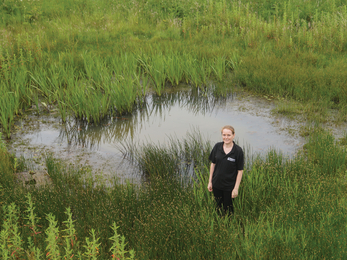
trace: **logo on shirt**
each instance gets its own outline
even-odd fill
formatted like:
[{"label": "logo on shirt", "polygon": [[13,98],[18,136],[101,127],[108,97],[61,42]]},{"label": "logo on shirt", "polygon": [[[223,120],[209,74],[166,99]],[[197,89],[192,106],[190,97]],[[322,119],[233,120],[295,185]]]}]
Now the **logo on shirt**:
[{"label": "logo on shirt", "polygon": [[233,162],[235,162],[235,159],[230,157],[228,157],[227,160]]}]

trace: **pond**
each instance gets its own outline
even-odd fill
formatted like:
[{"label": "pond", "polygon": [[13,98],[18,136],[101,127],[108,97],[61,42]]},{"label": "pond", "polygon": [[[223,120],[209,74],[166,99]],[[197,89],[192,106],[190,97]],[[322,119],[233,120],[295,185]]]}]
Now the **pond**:
[{"label": "pond", "polygon": [[115,176],[122,181],[129,179],[134,182],[139,182],[140,178],[137,168],[128,162],[120,151],[120,147],[128,142],[134,142],[140,146],[149,143],[164,144],[172,138],[184,138],[189,134],[201,134],[205,140],[209,140],[212,144],[221,140],[220,131],[221,127],[228,124],[234,126],[236,133],[235,142],[254,153],[265,153],[271,148],[278,150],[289,156],[294,155],[297,149],[303,145],[304,139],[290,135],[286,129],[297,123],[290,120],[272,115],[273,103],[267,99],[241,93],[234,93],[222,98],[217,98],[212,95],[196,90],[178,90],[164,93],[160,96],[153,94],[148,95],[142,103],[135,108],[132,114],[121,116],[114,116],[107,118],[98,125],[90,124],[72,119],[63,125],[55,110],[48,113],[41,112],[38,116],[34,111],[15,125],[17,130],[12,139],[11,150],[18,156],[22,155],[32,161],[31,167],[42,167],[44,158],[50,151],[57,157],[75,164],[91,166],[93,170],[104,177],[111,177]]}]

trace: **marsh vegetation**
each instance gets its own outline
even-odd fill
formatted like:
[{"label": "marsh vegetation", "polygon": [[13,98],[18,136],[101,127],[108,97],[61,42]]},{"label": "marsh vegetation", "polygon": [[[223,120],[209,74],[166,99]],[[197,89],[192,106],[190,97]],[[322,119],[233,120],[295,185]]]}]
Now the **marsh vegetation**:
[{"label": "marsh vegetation", "polygon": [[[77,258],[91,256],[90,259],[103,259],[112,258],[111,250],[115,226],[119,227],[118,232],[126,236],[127,247],[135,250],[137,259],[212,259],[276,258],[315,259],[321,256],[342,258],[346,255],[345,248],[346,238],[345,234],[346,216],[345,200],[346,186],[346,150],[340,147],[331,135],[317,129],[311,136],[304,150],[291,160],[286,160],[283,155],[275,151],[269,151],[266,155],[248,160],[240,196],[236,201],[236,214],[231,218],[219,216],[214,209],[213,200],[206,187],[208,179],[207,161],[210,144],[206,141],[190,137],[180,142],[173,142],[170,148],[152,145],[145,146],[136,157],[147,180],[143,185],[137,186],[130,183],[121,185],[115,179],[112,185],[106,185],[90,177],[90,169],[79,166],[69,166],[48,155],[46,159],[46,166],[53,183],[50,187],[33,188],[23,188],[14,184],[13,173],[23,164],[16,161],[2,149],[1,175],[2,227],[1,232],[2,256],[23,258],[33,254],[38,259],[49,252],[52,244],[56,247],[56,259],[70,251]],[[68,236],[72,237],[73,243],[64,241]],[[30,196],[32,205],[28,206],[28,196]]]},{"label": "marsh vegetation", "polygon": [[304,259],[333,258],[342,259],[346,257],[346,136],[337,141],[318,125],[330,120],[338,124],[347,121],[346,27],[347,7],[344,1],[233,1],[176,1],[140,0],[136,1],[100,0],[55,1],[3,0],[0,4],[0,122],[5,139],[11,138],[14,122],[30,109],[36,110],[36,114],[58,112],[62,125],[71,119],[84,123],[97,124],[107,117],[131,114],[136,106],[141,106],[149,92],[161,97],[167,88],[174,90],[181,82],[205,95],[224,96],[236,87],[260,94],[278,102],[277,113],[293,117],[300,115],[310,123],[306,145],[290,160],[277,151],[271,150],[260,156],[249,157],[236,206],[236,214],[231,218],[218,216],[214,210],[213,201],[206,188],[209,142],[198,137],[172,141],[170,148],[147,144],[137,153],[131,153],[131,147],[127,150],[148,180],[141,185],[121,184],[115,179],[111,186],[90,178],[90,168],[69,165],[47,154],[45,165],[54,185],[38,188],[24,188],[15,183],[14,174],[26,168],[25,161],[8,153],[4,142],[0,142],[0,251],[3,259],[62,259],[66,257],[85,259],[131,258],[130,249],[135,250],[135,259]]},{"label": "marsh vegetation", "polygon": [[[282,2],[218,1],[178,1],[174,3],[154,1],[61,1],[57,2],[7,0],[2,2],[0,12],[2,16],[0,40],[1,86],[1,123],[3,131],[9,139],[14,118],[28,108],[42,105],[49,110],[58,109],[63,123],[70,114],[78,119],[96,123],[109,114],[130,113],[134,105],[141,102],[143,96],[151,89],[160,96],[164,88],[186,82],[193,88],[205,89],[211,79],[217,82],[216,94],[221,95],[237,84],[254,91],[281,99],[296,100],[309,104],[305,112],[313,119],[323,120],[328,109],[338,110],[337,121],[346,120],[346,72],[345,54],[346,50],[345,21],[347,14],[346,5],[339,1],[323,3],[313,1],[303,4],[299,1]],[[278,112],[286,113],[287,109],[283,106]],[[233,71],[232,79],[226,76]]]}]

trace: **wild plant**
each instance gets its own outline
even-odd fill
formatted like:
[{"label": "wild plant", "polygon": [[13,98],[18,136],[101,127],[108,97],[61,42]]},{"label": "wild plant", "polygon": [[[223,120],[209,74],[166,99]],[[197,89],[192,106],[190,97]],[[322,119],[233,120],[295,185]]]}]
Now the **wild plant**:
[{"label": "wild plant", "polygon": [[210,195],[210,193],[206,188],[208,185],[208,180],[207,175],[203,173],[208,171],[207,166],[205,169],[201,170],[195,170],[196,178],[197,179],[193,179],[193,190],[196,203],[198,204],[200,208],[209,207],[213,207],[214,205],[213,199]]},{"label": "wild plant", "polygon": [[[338,144],[325,133],[321,131],[311,131],[312,135],[304,149],[293,158],[289,159],[279,152],[272,150],[265,155],[256,157],[245,169],[238,196],[235,200],[235,214],[231,217],[218,215],[214,207],[213,195],[207,190],[208,172],[208,162],[203,160],[203,165],[195,170],[192,175],[177,180],[166,177],[165,168],[154,179],[152,175],[140,186],[130,184],[122,185],[115,182],[110,186],[95,185],[93,180],[80,183],[79,178],[72,176],[74,170],[51,158],[47,164],[55,185],[46,191],[32,192],[31,196],[35,198],[35,206],[36,222],[48,212],[53,212],[58,218],[52,218],[41,227],[36,224],[36,233],[44,229],[52,235],[49,243],[46,237],[46,245],[41,233],[36,235],[38,244],[34,245],[35,239],[22,246],[28,256],[41,255],[48,252],[45,246],[57,243],[60,254],[57,258],[74,254],[74,258],[107,258],[116,253],[116,237],[119,237],[120,248],[132,247],[136,252],[136,257],[143,259],[164,257],[169,259],[173,255],[177,258],[189,257],[194,258],[206,257],[222,259],[233,257],[254,258],[263,256],[271,258],[278,256],[299,258],[305,249],[308,255],[316,256],[321,255],[343,257],[345,248],[340,244],[346,240],[344,230],[340,228],[346,222],[342,196],[345,189],[344,184],[346,150],[338,149],[333,153]],[[184,164],[192,153],[205,159],[209,152],[202,144],[180,141],[178,145],[177,141],[166,149],[172,150],[171,157],[179,155]],[[123,247],[119,233],[126,234],[129,244]],[[22,242],[32,234],[24,228],[21,237]],[[326,153],[332,153],[335,159],[323,162],[327,157]],[[60,233],[54,221],[63,222]],[[27,219],[32,218],[30,211],[26,211]],[[73,210],[64,209],[63,205],[70,206]],[[7,233],[1,232],[1,238],[5,237]],[[130,257],[129,252],[124,252],[125,257]],[[94,227],[94,233],[86,233]],[[36,250],[27,249],[25,245]],[[18,203],[22,199],[18,195]],[[322,153],[317,150],[327,150]],[[83,241],[87,236],[88,242]]]},{"label": "wild plant", "polygon": [[47,253],[46,252],[46,257],[49,257],[49,259],[55,259],[53,260],[61,259],[61,255],[58,242],[59,238],[59,228],[57,225],[57,221],[55,220],[55,216],[52,215],[52,213],[48,213],[46,218],[49,223],[49,225],[45,232],[47,245],[45,249]]},{"label": "wild plant", "polygon": [[5,134],[8,139],[10,139],[11,135],[11,130],[14,117],[14,112],[19,109],[17,108],[18,102],[17,102],[15,94],[10,92],[4,92],[4,94],[0,99],[1,125]]},{"label": "wild plant", "polygon": [[2,151],[6,151],[6,147],[4,142],[2,138],[2,134],[0,131],[0,150]]},{"label": "wild plant", "polygon": [[152,57],[151,62],[149,66],[147,65],[149,75],[150,75],[153,80],[156,93],[160,96],[162,92],[165,87],[166,77],[165,67],[164,58],[161,54]]},{"label": "wild plant", "polygon": [[[253,49],[259,53],[261,47],[265,51],[284,50],[288,45],[288,49],[301,48],[315,49],[321,46],[329,46],[341,52],[345,38],[342,33],[344,26],[340,18],[336,14],[336,4],[327,7],[332,12],[325,15],[319,15],[318,8],[313,17],[314,21],[307,21],[304,12],[300,13],[295,5],[290,2],[278,3],[274,12],[276,19],[272,20],[266,7],[244,2],[230,3],[221,1],[214,3],[197,3],[197,7],[183,19],[182,23],[173,24],[173,26],[185,28],[199,26],[198,31],[205,30],[213,30],[223,36],[230,29],[231,37],[226,44],[237,46],[243,41],[245,45],[245,57],[252,57],[252,52],[248,48]],[[153,57],[150,62],[148,59],[147,67],[152,71],[146,75],[151,77],[155,87],[160,94],[168,81],[177,85],[180,80],[191,81],[195,85],[205,84],[210,75],[206,70],[212,70],[218,79],[225,78],[225,70],[222,63],[215,63],[212,67],[203,65],[205,59],[211,61],[208,57],[213,55],[217,61],[223,57],[229,60],[224,48],[218,49],[215,44],[211,42],[216,37],[211,37],[211,41],[204,42],[202,46],[214,46],[200,49],[197,54],[197,47],[193,47],[191,52],[186,49],[167,42],[157,43],[158,47],[148,48],[148,42],[143,42],[130,48],[139,49],[135,52]],[[87,53],[82,50],[82,54],[79,58],[79,66],[74,54],[67,52],[59,54],[59,61],[50,58],[49,67],[54,64],[63,72],[60,73],[61,84],[50,83],[54,78],[55,73],[47,74],[46,69],[41,67],[41,80],[38,74],[34,76],[34,83],[39,88],[35,89],[47,99],[49,104],[55,103],[54,97],[57,90],[50,85],[62,87],[75,84],[76,79],[87,77],[90,84],[97,87],[101,91],[105,91],[104,87],[109,80],[107,76],[113,74],[109,70],[109,59],[106,54],[104,58],[91,52]],[[13,52],[10,47],[2,50],[2,74],[7,80],[17,77],[18,70],[8,64],[19,65],[33,72],[43,62],[42,45],[42,40],[39,36],[35,38],[27,34],[14,37],[16,47]],[[136,60],[136,56],[127,51],[118,50],[112,66],[116,65],[115,74],[120,75],[125,78],[125,83],[122,88],[117,88],[119,94],[114,94],[114,98],[119,97],[113,104],[118,104],[117,110],[131,111],[138,91],[128,91],[134,83],[131,79],[138,78]],[[27,98],[31,95],[34,103],[39,104],[39,96],[34,93],[30,94],[27,87],[31,85],[27,78],[24,83],[19,86],[26,86],[25,91],[21,90],[20,98],[16,98],[16,102],[26,101],[29,106],[32,101]],[[67,112],[60,106],[63,102],[68,108],[72,107],[64,100],[60,99],[56,104],[60,109],[64,122]],[[88,113],[89,120],[97,121],[99,111],[94,109]],[[251,88],[256,84],[250,80],[246,81],[240,77],[236,78]],[[144,23],[151,22],[140,15],[136,15],[137,22],[140,18]],[[192,42],[198,41],[200,32],[192,35]],[[106,99],[101,99],[103,109],[107,104]],[[294,52],[290,52],[286,58],[289,62]],[[191,1],[177,6],[190,6]],[[342,17],[346,13],[342,7],[340,11]],[[162,10],[157,15],[164,20]],[[124,97],[131,100],[123,105]],[[177,47],[168,51],[168,45]],[[125,65],[130,73],[124,73]],[[260,86],[261,91],[268,91],[264,87]],[[240,66],[241,71],[249,65]],[[156,10],[157,6],[153,5],[151,11]],[[203,20],[208,21],[209,25],[203,24]],[[110,89],[102,93],[106,96]],[[258,7],[261,11],[254,14]],[[138,8],[144,8],[139,2]],[[189,59],[195,60],[193,64]],[[165,52],[159,51],[166,48]],[[158,26],[156,30],[162,30]],[[278,86],[278,82],[272,83]],[[9,129],[8,123],[5,128]],[[78,14],[73,17],[77,19]],[[48,104],[44,99],[43,103]],[[260,33],[263,29],[265,33]],[[110,32],[105,32],[105,36]],[[36,58],[39,62],[34,62]],[[224,65],[227,69],[229,65]]]},{"label": "wild plant", "polygon": [[215,59],[214,65],[212,66],[212,70],[213,70],[216,77],[219,81],[222,81],[224,74],[225,76],[226,70],[226,62],[225,57],[217,57],[219,58]]},{"label": "wild plant", "polygon": [[[345,61],[346,39],[345,34],[346,6],[339,1],[311,2],[286,1],[282,2],[212,1],[178,1],[171,3],[156,0],[128,2],[120,1],[54,1],[46,2],[16,1],[19,15],[6,8],[9,1],[0,7],[1,26],[0,45],[0,90],[4,95],[0,98],[1,125],[5,135],[10,136],[15,117],[33,104],[37,106],[42,102],[55,106],[65,122],[72,113],[81,121],[98,122],[103,116],[122,111],[131,111],[139,95],[144,95],[153,89],[163,96],[169,81],[173,86],[182,81],[204,89],[209,94],[215,84],[207,84],[212,78],[228,82],[226,75],[233,68],[233,80],[243,87],[261,93],[304,102],[309,105],[282,108],[282,113],[314,115],[325,111],[321,106],[340,110],[339,121],[346,121]],[[150,179],[146,188],[136,190],[116,185],[110,196],[103,188],[96,188],[89,184],[81,185],[77,177],[66,177],[64,167],[49,166],[56,185],[54,192],[33,192],[37,206],[37,218],[44,219],[45,213],[54,211],[61,224],[65,204],[71,203],[78,213],[75,222],[63,223],[67,226],[62,236],[70,236],[70,246],[73,227],[83,240],[89,228],[95,224],[100,239],[95,244],[102,243],[99,258],[109,253],[109,248],[104,241],[109,237],[109,227],[115,220],[104,216],[119,216],[120,229],[129,237],[129,245],[135,249],[140,259],[173,258],[250,259],[269,258],[318,258],[322,256],[342,259],[347,255],[343,246],[346,241],[345,231],[339,227],[346,225],[343,194],[345,190],[342,181],[346,163],[345,152],[337,147],[334,139],[322,133],[310,133],[308,144],[296,157],[288,161],[273,152],[255,160],[245,172],[239,197],[235,202],[236,213],[230,225],[218,216],[210,205],[211,195],[195,177],[195,187],[190,180],[195,170],[200,172],[205,179],[209,172],[205,168],[207,151],[199,152],[199,146],[186,142],[171,145],[176,150],[170,151],[164,147],[148,147],[136,159],[144,159],[142,166],[149,173],[156,174],[160,180]],[[1,177],[0,204],[10,200],[15,193],[12,174],[14,169],[13,159],[1,148],[0,163]],[[45,249],[42,234],[36,234],[28,243],[27,256],[41,258]],[[180,186],[181,182],[166,183],[163,177],[170,172],[187,172],[190,185]],[[60,253],[83,259],[85,250],[68,246],[68,242],[60,238]],[[39,10],[38,20],[22,16],[24,3],[32,11]],[[11,254],[1,243],[5,258]],[[130,126],[124,123],[122,127],[126,133]],[[9,233],[1,232],[2,242]],[[36,220],[36,233],[42,229]]]},{"label": "wild plant", "polygon": [[[112,259],[135,259],[135,252],[132,248],[130,251],[126,251],[126,246],[125,237],[118,234],[117,230],[119,227],[114,223],[113,222],[112,229],[114,234],[113,236],[109,238],[112,242],[112,245],[110,249]],[[126,255],[129,254],[129,255],[127,258]]]},{"label": "wild plant", "polygon": [[20,229],[18,225],[19,223],[18,209],[15,204],[16,203],[12,203],[8,206],[4,205],[2,210],[4,214],[3,222],[3,227],[0,232],[1,246],[1,250],[0,254],[2,257],[2,259],[12,259],[21,257],[23,254],[22,242],[21,235],[19,229]]},{"label": "wild plant", "polygon": [[132,162],[136,164],[144,175],[150,178],[162,177],[174,180],[177,178],[185,178],[188,176],[194,176],[194,169],[200,169],[204,167],[204,165],[208,163],[207,154],[211,148],[211,144],[201,136],[203,135],[196,130],[183,140],[177,140],[173,137],[171,137],[169,143],[165,145],[146,144],[139,150],[132,147],[137,144],[129,143],[123,145],[123,149],[127,147],[127,151],[122,151]]},{"label": "wild plant", "polygon": [[179,53],[172,52],[168,54],[167,54],[165,60],[164,58],[165,65],[165,69],[167,76],[168,79],[172,85],[177,85],[182,81],[183,77],[183,68],[184,66],[182,64],[184,61],[179,54]]},{"label": "wild plant", "polygon": [[65,239],[64,240],[65,244],[64,249],[65,252],[63,256],[64,259],[68,259],[73,257],[76,251],[75,248],[78,247],[77,240],[76,231],[75,227],[74,222],[72,219],[72,213],[70,208],[67,208],[65,212],[67,216],[67,220],[63,221],[64,226],[65,224],[66,229],[63,230],[64,235],[61,236]]},{"label": "wild plant", "polygon": [[39,228],[37,222],[38,221],[36,213],[34,211],[35,209],[34,204],[32,200],[32,197],[30,193],[27,193],[26,197],[27,201],[26,200],[27,204],[26,214],[27,224],[26,222],[27,227],[31,230],[31,234],[35,239],[35,236],[33,235],[37,235],[41,233],[39,230]]},{"label": "wild plant", "polygon": [[85,259],[98,259],[99,252],[99,248],[101,244],[102,243],[98,243],[99,239],[100,238],[96,238],[95,231],[94,229],[91,229],[90,233],[91,239],[91,241],[89,237],[86,237],[85,241],[87,243],[84,245],[85,251],[83,255],[84,255]]}]

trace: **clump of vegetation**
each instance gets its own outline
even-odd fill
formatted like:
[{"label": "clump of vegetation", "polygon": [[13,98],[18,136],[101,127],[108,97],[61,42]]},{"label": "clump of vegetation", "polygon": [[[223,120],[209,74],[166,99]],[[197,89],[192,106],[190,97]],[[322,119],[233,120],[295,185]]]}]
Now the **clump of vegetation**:
[{"label": "clump of vegetation", "polygon": [[[60,2],[5,0],[0,6],[0,27],[3,31],[0,35],[0,89],[3,94],[0,100],[0,124],[5,135],[10,138],[13,121],[27,109],[34,107],[39,114],[42,107],[47,112],[57,109],[63,122],[71,116],[83,121],[98,123],[105,117],[113,114],[131,113],[133,108],[149,90],[161,95],[165,88],[177,86],[181,81],[202,89],[211,86],[210,81],[216,82],[218,94],[222,94],[236,84],[259,93],[303,102],[320,107],[319,111],[308,111],[314,115],[322,113],[316,120],[324,120],[327,108],[338,111],[337,121],[346,121],[346,66],[344,55],[346,51],[345,20],[347,16],[346,5],[340,1],[332,1],[328,3],[289,1],[278,3],[274,1],[261,2],[241,1],[237,2],[223,1],[177,1],[173,4],[169,1],[138,1],[126,3],[122,1],[68,1]],[[231,85],[227,73],[233,73]]]},{"label": "clump of vegetation", "polygon": [[339,143],[343,146],[347,146],[347,133],[344,133],[344,136],[339,139]]},{"label": "clump of vegetation", "polygon": [[[295,102],[280,106],[277,111],[285,115],[309,115],[312,121],[324,122],[331,109],[336,110],[339,123],[347,120],[346,69],[345,56],[347,45],[345,36],[347,9],[343,1],[269,1],[161,1],[157,0],[124,2],[119,0],[35,1],[4,0],[0,4],[0,125],[6,138],[10,138],[14,121],[29,109],[33,109],[39,114],[58,110],[62,123],[74,117],[78,121],[98,124],[104,117],[121,114],[130,114],[150,91],[162,96],[166,88],[173,88],[183,82],[195,89],[214,88],[212,92],[221,96],[235,84],[261,94]],[[129,152],[148,178],[142,185],[112,183],[107,186],[89,177],[90,170],[81,166],[68,166],[50,156],[45,161],[53,185],[29,190],[15,184],[14,174],[18,169],[18,160],[8,153],[4,144],[0,141],[0,234],[2,259],[45,257],[56,259],[73,256],[82,259],[132,258],[128,248],[133,248],[138,259],[228,259],[317,258],[321,257],[343,259],[346,254],[346,215],[345,198],[346,150],[340,147],[331,135],[321,130],[309,128],[308,143],[293,159],[287,159],[280,153],[273,151],[247,164],[239,196],[235,201],[235,216],[222,218],[215,212],[212,196],[207,190],[208,166],[208,146],[193,139],[172,142],[170,147],[145,146],[139,154]],[[119,234],[124,234],[128,242],[127,246]]]},{"label": "clump of vegetation", "polygon": [[[43,232],[41,226],[38,225],[39,219],[35,212],[35,207],[30,192],[26,196],[27,208],[23,215],[19,211],[14,202],[7,206],[3,205],[3,223],[1,227],[0,238],[1,245],[0,252],[2,259],[41,259],[44,257],[51,259],[100,259],[99,248],[101,244],[96,236],[94,228],[90,232],[90,237],[86,237],[84,242],[78,240],[71,209],[67,208],[65,212],[67,218],[62,224],[64,230],[60,230],[55,216],[50,213],[46,215],[47,229]],[[114,222],[112,228],[114,235],[109,238],[112,242],[109,255],[111,259],[135,259],[135,253],[133,250],[127,251],[126,246],[125,237],[118,234],[117,230],[118,228]],[[24,216],[24,221],[19,219]]]},{"label": "clump of vegetation", "polygon": [[204,169],[209,162],[208,157],[212,147],[209,141],[204,139],[200,132],[195,130],[188,134],[187,139],[179,140],[170,136],[169,141],[166,145],[152,144],[146,144],[141,147],[137,144],[131,143],[132,142],[123,143],[120,148],[125,158],[137,166],[144,177],[151,179],[154,178],[172,178],[171,181],[195,177],[195,172]]},{"label": "clump of vegetation", "polygon": [[[220,217],[214,209],[213,195],[207,191],[208,171],[208,163],[201,159],[201,167],[196,168],[195,175],[177,177],[181,173],[173,172],[166,172],[164,168],[157,169],[157,165],[173,165],[177,160],[172,156],[165,156],[152,161],[152,146],[144,147],[142,155],[138,154],[134,161],[144,158],[151,158],[146,163],[148,181],[140,185],[120,184],[115,181],[109,186],[88,177],[89,170],[80,166],[68,166],[50,156],[47,157],[46,166],[53,183],[51,186],[28,191],[24,188],[12,186],[1,190],[3,205],[0,216],[2,245],[10,245],[2,248],[1,254],[9,257],[12,253],[24,259],[49,253],[51,257],[73,256],[78,258],[109,259],[119,249],[128,251],[131,247],[136,253],[136,258],[143,259],[163,258],[167,259],[188,258],[197,259],[204,258],[215,259],[248,258],[266,259],[271,258],[302,258],[302,252],[308,252],[304,258],[324,256],[331,258],[342,258],[346,253],[344,245],[346,240],[344,227],[347,223],[344,201],[346,189],[344,182],[347,159],[346,150],[341,148],[330,134],[323,131],[313,129],[305,149],[293,158],[287,160],[282,154],[272,150],[262,157],[253,157],[253,161],[247,164],[238,197],[235,201],[235,214],[231,217]],[[181,144],[186,143],[187,147],[199,147],[193,143],[197,140],[188,139],[171,143],[174,155],[184,151],[191,155],[193,150],[181,150]],[[128,241],[126,246],[115,246],[117,234],[124,234]],[[13,181],[9,174],[6,178],[1,178],[1,186],[5,187],[4,183]],[[201,150],[202,158],[207,158],[209,151]],[[125,245],[125,240],[119,237],[118,244]],[[165,152],[165,146],[156,147]]]}]

